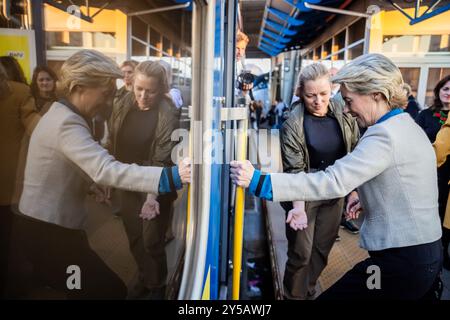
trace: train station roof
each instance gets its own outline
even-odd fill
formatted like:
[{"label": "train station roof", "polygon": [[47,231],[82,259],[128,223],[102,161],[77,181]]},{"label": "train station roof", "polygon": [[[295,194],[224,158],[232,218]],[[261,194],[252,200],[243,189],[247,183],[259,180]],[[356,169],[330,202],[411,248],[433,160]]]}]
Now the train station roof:
[{"label": "train station roof", "polygon": [[[337,16],[345,10],[348,10],[352,4],[357,2],[353,0],[266,0],[263,14],[261,18],[261,24],[257,40],[257,48],[270,56],[275,56],[284,51],[295,49],[301,49],[309,44],[326,30]],[[450,2],[438,0],[423,3],[419,0],[402,1],[390,0],[384,0],[386,1],[376,2],[377,6],[388,7],[392,10],[398,10],[410,20],[410,25],[418,23],[449,10],[450,10]],[[404,8],[415,8],[414,15],[408,15],[404,10]],[[356,12],[362,17],[368,17],[367,12]],[[425,5],[425,9],[420,8]],[[369,0],[368,5],[372,4]]]},{"label": "train station roof", "polygon": [[325,30],[336,16],[336,13],[321,11],[310,8],[308,4],[324,6],[324,7],[338,9],[345,9],[355,1],[351,0],[307,0],[307,4],[305,0],[266,0],[263,16],[261,18],[261,26],[259,32],[257,45],[259,49],[263,51],[270,56],[274,56],[283,51],[301,48],[308,44]]}]

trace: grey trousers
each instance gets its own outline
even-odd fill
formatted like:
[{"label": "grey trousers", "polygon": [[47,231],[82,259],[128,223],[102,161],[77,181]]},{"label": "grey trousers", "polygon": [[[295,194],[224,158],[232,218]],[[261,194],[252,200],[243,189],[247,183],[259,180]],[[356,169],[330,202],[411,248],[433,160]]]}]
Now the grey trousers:
[{"label": "grey trousers", "polygon": [[144,220],[139,217],[140,212],[145,199],[145,194],[126,191],[120,191],[121,214],[129,242],[130,250],[137,263],[139,271],[139,284],[148,289],[158,289],[162,288],[166,285],[167,271],[167,259],[165,247],[165,235],[170,222],[173,208],[173,200],[165,196],[159,196],[158,201],[160,205],[160,214],[152,220]]},{"label": "grey trousers", "polygon": [[286,223],[286,234],[288,241],[288,258],[285,269],[284,280],[284,289],[286,298],[299,300],[312,299],[315,294],[315,289],[316,283],[321,273],[326,266],[328,261],[328,256],[336,239],[341,219],[344,203],[344,198],[330,200],[310,202],[305,203],[305,208],[308,219],[308,227],[303,230],[295,231]]}]

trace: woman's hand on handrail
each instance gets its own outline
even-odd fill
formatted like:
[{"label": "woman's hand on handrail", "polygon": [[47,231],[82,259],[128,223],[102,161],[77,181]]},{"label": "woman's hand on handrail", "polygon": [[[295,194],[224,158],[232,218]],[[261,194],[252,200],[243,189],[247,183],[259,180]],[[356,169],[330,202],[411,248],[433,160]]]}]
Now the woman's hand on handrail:
[{"label": "woman's hand on handrail", "polygon": [[248,188],[250,184],[255,170],[253,166],[249,160],[245,160],[243,161],[231,161],[230,166],[230,177],[232,180],[232,182],[238,186],[245,188]]},{"label": "woman's hand on handrail", "polygon": [[184,184],[191,183],[191,159],[188,157],[187,157],[178,162],[178,171],[183,185]]}]

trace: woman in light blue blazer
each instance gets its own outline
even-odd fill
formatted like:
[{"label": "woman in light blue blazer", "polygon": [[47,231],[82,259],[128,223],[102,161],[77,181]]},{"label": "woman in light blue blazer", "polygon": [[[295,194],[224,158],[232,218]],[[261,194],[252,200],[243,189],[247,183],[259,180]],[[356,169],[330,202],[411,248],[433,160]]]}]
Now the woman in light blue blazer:
[{"label": "woman in light blue blazer", "polygon": [[[442,264],[441,228],[438,212],[438,198],[435,155],[426,135],[401,108],[406,102],[402,89],[403,82],[401,73],[392,61],[380,54],[369,54],[360,57],[347,64],[332,80],[341,85],[342,96],[346,103],[346,111],[356,117],[359,126],[368,128],[353,151],[325,170],[314,173],[282,174],[263,174],[247,161],[236,161],[231,163],[231,178],[235,184],[248,188],[251,193],[263,198],[275,201],[320,200],[337,198],[348,195],[347,218],[354,219],[364,211],[364,220],[361,228],[360,246],[368,250],[369,258],[359,263],[319,298],[324,299],[420,299],[426,297],[437,283]],[[293,227],[301,230],[308,227],[307,216],[294,212],[289,214],[287,222]]]}]

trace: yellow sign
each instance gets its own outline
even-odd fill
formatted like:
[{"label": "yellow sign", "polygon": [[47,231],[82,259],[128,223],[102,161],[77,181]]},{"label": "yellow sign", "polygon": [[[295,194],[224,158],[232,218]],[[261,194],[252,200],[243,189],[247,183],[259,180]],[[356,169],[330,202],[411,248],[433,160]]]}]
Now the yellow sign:
[{"label": "yellow sign", "polygon": [[0,29],[0,56],[11,56],[17,59],[23,70],[28,82],[31,82],[32,73],[36,65],[36,55],[34,31],[32,30],[6,29]]}]

